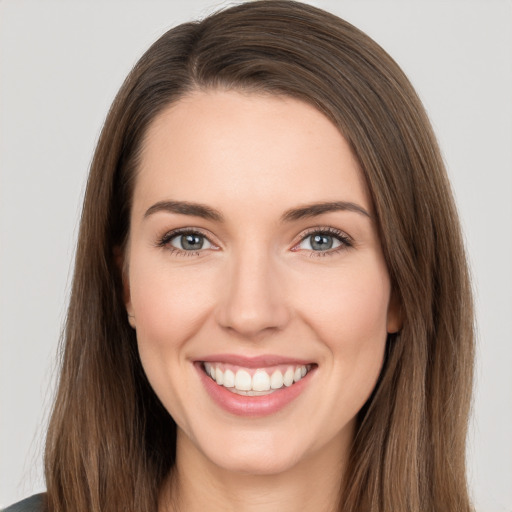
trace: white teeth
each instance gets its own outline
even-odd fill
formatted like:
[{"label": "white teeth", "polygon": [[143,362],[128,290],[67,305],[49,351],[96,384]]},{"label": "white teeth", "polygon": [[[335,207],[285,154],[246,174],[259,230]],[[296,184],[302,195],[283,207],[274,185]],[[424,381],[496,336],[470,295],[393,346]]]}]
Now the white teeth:
[{"label": "white teeth", "polygon": [[270,380],[270,385],[271,389],[278,389],[282,388],[284,383],[283,381],[283,377],[282,373],[278,370],[277,370],[273,372],[273,373]]},{"label": "white teeth", "polygon": [[244,391],[248,391],[252,389],[252,380],[250,374],[244,370],[238,370],[235,377],[235,387],[239,390]]},{"label": "white teeth", "polygon": [[268,394],[285,386],[289,387],[303,378],[311,368],[311,365],[293,366],[289,366],[284,373],[279,369],[275,369],[271,375],[264,369],[256,369],[252,375],[247,371],[243,369],[239,369],[236,373],[230,369],[222,370],[221,366],[217,363],[210,363],[204,362],[204,371],[219,385],[229,388],[232,392],[243,395],[250,396],[258,396]]},{"label": "white teeth", "polygon": [[235,387],[235,376],[232,370],[227,369],[224,373],[224,380],[223,385],[228,388],[232,388]]},{"label": "white teeth", "polygon": [[293,368],[288,368],[285,373],[283,377],[284,385],[288,387],[292,385],[294,380],[294,372]]},{"label": "white teeth", "polygon": [[215,380],[216,376],[215,369],[210,363],[205,362],[204,365],[205,371],[211,378]]},{"label": "white teeth", "polygon": [[270,378],[268,374],[263,370],[258,369],[255,373],[252,378],[252,389],[255,391],[265,391],[270,390],[271,386]]}]

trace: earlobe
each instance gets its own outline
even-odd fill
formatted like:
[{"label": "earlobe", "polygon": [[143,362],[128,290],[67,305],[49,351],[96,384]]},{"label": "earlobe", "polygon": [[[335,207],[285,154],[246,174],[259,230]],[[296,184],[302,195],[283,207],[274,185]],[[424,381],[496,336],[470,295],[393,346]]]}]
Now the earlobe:
[{"label": "earlobe", "polygon": [[125,306],[129,323],[132,328],[136,330],[136,323],[135,316],[132,305],[128,273],[128,268],[124,266],[121,275],[123,287],[123,299]]},{"label": "earlobe", "polygon": [[114,249],[114,256],[117,268],[119,270],[122,283],[123,293],[123,300],[127,314],[129,324],[132,328],[136,329],[135,317],[131,301],[131,297],[129,280],[128,273],[128,266],[126,262],[124,254],[120,247],[116,246]]},{"label": "earlobe", "polygon": [[133,329],[136,329],[135,317],[132,313],[131,315],[129,312],[127,313],[128,321],[130,325]]}]

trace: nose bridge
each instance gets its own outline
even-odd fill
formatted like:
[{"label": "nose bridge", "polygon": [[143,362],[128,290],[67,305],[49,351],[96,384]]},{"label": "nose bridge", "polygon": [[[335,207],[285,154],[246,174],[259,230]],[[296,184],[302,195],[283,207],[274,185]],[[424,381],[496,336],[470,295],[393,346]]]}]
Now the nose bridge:
[{"label": "nose bridge", "polygon": [[230,255],[222,300],[219,305],[218,320],[221,325],[246,337],[253,337],[265,331],[282,329],[288,321],[289,315],[288,306],[276,258],[267,248],[257,247],[248,242]]}]

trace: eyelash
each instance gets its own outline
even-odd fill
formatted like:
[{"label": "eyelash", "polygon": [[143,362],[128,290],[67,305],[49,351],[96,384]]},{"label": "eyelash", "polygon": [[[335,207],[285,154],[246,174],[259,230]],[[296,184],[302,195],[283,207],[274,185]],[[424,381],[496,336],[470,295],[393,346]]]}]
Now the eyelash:
[{"label": "eyelash", "polygon": [[[340,246],[334,249],[323,251],[318,251],[310,250],[310,257],[321,257],[332,256],[352,247],[353,243],[352,239],[342,231],[332,227],[316,227],[309,229],[301,235],[300,240],[293,246],[296,247],[310,236],[315,235],[325,235],[334,237],[340,242]],[[211,244],[215,246],[204,232],[195,229],[187,228],[181,228],[165,233],[157,242],[157,247],[165,248],[172,254],[186,257],[197,256],[204,250],[190,251],[185,251],[170,245],[171,240],[179,235],[197,235],[206,238]]]},{"label": "eyelash", "polygon": [[295,247],[312,235],[327,235],[335,238],[340,242],[340,246],[334,249],[323,251],[318,251],[310,250],[310,257],[320,257],[333,256],[354,246],[351,238],[342,231],[332,227],[314,227],[316,228],[311,228],[301,235],[299,242],[295,244]]},{"label": "eyelash", "polygon": [[[180,228],[166,233],[157,241],[157,246],[167,249],[170,253],[179,256],[189,257],[192,256],[198,256],[202,250],[192,251],[186,251],[182,250],[170,245],[170,241],[174,238],[179,235],[197,235],[205,238],[209,240],[208,236],[204,232],[197,230],[189,228]],[[214,245],[211,241],[212,245]]]}]

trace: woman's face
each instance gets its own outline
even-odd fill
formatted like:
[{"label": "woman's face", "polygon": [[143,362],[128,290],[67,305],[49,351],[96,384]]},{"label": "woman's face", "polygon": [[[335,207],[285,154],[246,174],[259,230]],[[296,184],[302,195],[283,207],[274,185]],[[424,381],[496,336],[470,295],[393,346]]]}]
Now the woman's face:
[{"label": "woman's face", "polygon": [[274,474],[293,467],[298,463],[334,453],[342,454],[352,439],[355,418],[375,386],[382,365],[387,333],[398,330],[399,317],[390,301],[390,282],[379,242],[372,206],[360,169],[348,145],[333,124],[316,109],[300,101],[285,97],[218,91],[192,93],[163,112],[148,128],[135,188],[125,271],[126,306],[136,332],[141,360],[152,387],[178,426],[178,452],[199,457],[224,470]]}]

